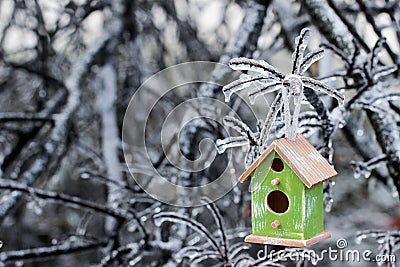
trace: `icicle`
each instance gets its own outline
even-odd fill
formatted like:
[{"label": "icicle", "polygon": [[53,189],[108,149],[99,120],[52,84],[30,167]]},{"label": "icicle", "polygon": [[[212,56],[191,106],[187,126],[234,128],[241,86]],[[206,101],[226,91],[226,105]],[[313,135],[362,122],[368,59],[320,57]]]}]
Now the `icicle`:
[{"label": "icicle", "polygon": [[[285,77],[283,82],[284,88],[282,91],[282,95],[284,108],[284,114],[285,126],[284,126],[286,138],[293,141],[296,135],[298,123],[298,118],[300,111],[301,103],[303,96],[303,83],[298,75],[289,75]],[[292,116],[290,109],[290,100],[292,96],[294,100],[294,112]]]},{"label": "icicle", "polygon": [[399,193],[396,186],[395,185],[393,179],[388,179],[387,184],[390,189],[392,197],[396,199],[399,197]]},{"label": "icicle", "polygon": [[288,89],[285,87],[282,91],[283,106],[284,112],[284,129],[285,137],[288,138],[289,138],[290,126],[291,122],[290,105],[289,97],[288,93]]},{"label": "icicle", "polygon": [[[355,164],[352,166],[354,170],[353,175],[355,179],[359,179],[361,175],[360,165],[356,164]],[[351,161],[350,164],[352,163]]]},{"label": "icicle", "polygon": [[301,105],[302,96],[295,96],[294,99],[294,111],[292,117],[292,122],[291,122],[289,138],[290,140],[294,140],[296,136],[298,126],[298,122]]}]

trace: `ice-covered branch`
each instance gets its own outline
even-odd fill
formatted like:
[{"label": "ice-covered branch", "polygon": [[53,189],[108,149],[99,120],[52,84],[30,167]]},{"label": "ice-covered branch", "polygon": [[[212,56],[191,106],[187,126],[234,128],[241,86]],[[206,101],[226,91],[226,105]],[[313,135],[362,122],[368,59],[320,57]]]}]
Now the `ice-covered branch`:
[{"label": "ice-covered branch", "polygon": [[[111,63],[107,63],[100,71],[99,80],[99,91],[97,95],[97,104],[101,119],[101,128],[102,152],[106,169],[107,177],[112,180],[118,183],[123,183],[122,178],[121,165],[119,159],[119,151],[121,144],[117,122],[117,119],[115,107],[115,103],[117,96],[117,75],[115,69]],[[107,201],[109,205],[115,205],[123,200],[123,193],[118,186],[116,186],[110,183],[108,187]],[[106,232],[111,233],[115,232],[116,221],[107,218],[105,226]]]},{"label": "ice-covered branch", "polygon": [[109,266],[120,257],[125,256],[129,258],[129,264],[130,266],[134,266],[135,261],[135,257],[137,257],[140,250],[140,248],[139,244],[129,243],[129,244],[122,246],[121,246],[114,250],[108,255],[101,260],[101,262],[96,266],[101,267]]},{"label": "ice-covered branch", "polygon": [[70,206],[77,206],[81,208],[84,208],[120,219],[131,219],[133,216],[124,210],[117,208],[110,207],[94,202],[89,201],[78,197],[67,195],[67,194],[48,191],[31,187],[19,182],[13,182],[15,181],[0,179],[0,189],[11,190],[16,191],[21,193],[30,194],[38,198],[51,201],[58,203],[64,204]]},{"label": "ice-covered branch", "polygon": [[39,114],[22,113],[14,112],[8,112],[4,113],[0,113],[0,123],[13,122],[54,122],[54,118],[50,116]]},{"label": "ice-covered branch", "polygon": [[209,209],[213,216],[215,222],[216,222],[220,238],[222,249],[223,247],[223,258],[224,260],[228,260],[228,243],[227,238],[224,227],[222,216],[219,209],[216,205],[215,203],[211,202],[212,201],[204,197],[204,202],[209,203],[205,206]]},{"label": "ice-covered branch", "polygon": [[75,242],[64,242],[60,244],[44,247],[31,248],[27,249],[11,251],[5,251],[0,253],[0,263],[5,263],[12,262],[29,260],[42,259],[46,257],[55,256],[60,256],[68,254],[77,253],[83,252],[87,250],[96,249],[103,247],[107,244],[107,240],[100,240],[102,241],[94,242],[81,241]]},{"label": "ice-covered branch", "polygon": [[195,231],[199,233],[206,238],[206,239],[215,251],[217,251],[221,256],[222,258],[223,253],[214,236],[200,223],[192,219],[185,216],[183,216],[173,212],[163,212],[153,216],[156,222],[156,224],[160,226],[163,222],[167,221],[184,224],[188,226]]},{"label": "ice-covered branch", "polygon": [[377,254],[381,256],[382,262],[377,264],[380,265],[387,264],[384,266],[388,266],[395,267],[396,265],[396,257],[395,252],[400,251],[400,231],[396,230],[366,230],[364,231],[359,231],[356,236],[356,240],[359,244],[365,239],[370,238],[374,238],[379,245],[377,249]]},{"label": "ice-covered branch", "polygon": [[361,162],[351,161],[350,164],[354,169],[354,176],[355,178],[359,178],[361,176],[368,178],[371,174],[372,170],[373,170],[378,167],[381,163],[386,161],[388,157],[384,154],[383,154],[373,158],[366,162]]}]

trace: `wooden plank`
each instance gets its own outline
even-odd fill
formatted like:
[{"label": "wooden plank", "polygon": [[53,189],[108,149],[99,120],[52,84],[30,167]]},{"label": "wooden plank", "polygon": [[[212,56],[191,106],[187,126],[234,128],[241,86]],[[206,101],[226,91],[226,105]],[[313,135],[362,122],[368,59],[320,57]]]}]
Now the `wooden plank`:
[{"label": "wooden plank", "polygon": [[323,232],[308,239],[304,240],[289,239],[273,237],[270,237],[258,235],[254,235],[254,234],[246,236],[245,241],[244,239],[245,242],[263,244],[277,245],[293,247],[308,247],[331,237],[331,233],[326,231]]}]

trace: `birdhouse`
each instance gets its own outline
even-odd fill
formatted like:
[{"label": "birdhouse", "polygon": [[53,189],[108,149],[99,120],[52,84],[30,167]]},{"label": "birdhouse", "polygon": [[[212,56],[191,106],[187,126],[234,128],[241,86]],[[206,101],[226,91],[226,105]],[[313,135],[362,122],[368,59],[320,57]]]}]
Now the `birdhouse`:
[{"label": "birdhouse", "polygon": [[337,175],[336,171],[303,135],[298,133],[294,141],[283,138],[274,141],[239,178],[241,183],[251,177],[250,186],[252,204],[252,234],[245,238],[245,242],[301,247],[306,247],[331,237],[331,233],[324,231],[323,183]]}]

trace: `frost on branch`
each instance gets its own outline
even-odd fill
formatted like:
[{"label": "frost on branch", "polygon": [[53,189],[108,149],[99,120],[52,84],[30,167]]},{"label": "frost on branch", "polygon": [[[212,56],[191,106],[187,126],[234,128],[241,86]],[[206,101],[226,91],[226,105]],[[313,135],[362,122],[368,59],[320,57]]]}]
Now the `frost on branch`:
[{"label": "frost on branch", "polygon": [[[226,125],[233,128],[241,134],[241,138],[229,137],[226,139],[217,141],[217,146],[220,153],[229,147],[240,146],[246,144],[245,137],[250,146],[248,155],[246,159],[246,166],[248,166],[266,149],[270,130],[279,112],[283,109],[284,127],[285,137],[291,140],[295,139],[299,122],[299,117],[301,104],[305,97],[303,92],[304,88],[310,89],[316,92],[323,92],[336,99],[341,106],[344,102],[344,95],[320,81],[309,77],[302,76],[307,69],[315,62],[322,58],[325,51],[321,48],[304,55],[310,36],[310,30],[305,27],[295,41],[295,49],[292,55],[292,69],[290,74],[284,74],[265,61],[245,58],[232,58],[229,64],[232,69],[249,73],[223,87],[223,91],[226,101],[229,101],[232,94],[241,90],[248,88],[253,83],[257,87],[248,93],[249,100],[253,105],[255,100],[258,96],[276,91],[278,92],[271,106],[262,128],[257,136],[248,129],[242,122],[234,121],[229,122],[223,121]],[[294,106],[291,110],[290,103],[293,98]]]},{"label": "frost on branch", "polygon": [[199,234],[208,242],[206,244],[195,246],[190,246],[182,249],[175,258],[179,263],[185,258],[187,258],[191,264],[196,264],[208,259],[214,259],[217,261],[228,263],[230,261],[228,253],[230,253],[229,246],[223,224],[222,217],[218,208],[214,203],[208,203],[207,207],[211,212],[216,224],[218,228],[218,238],[214,235],[202,224],[186,216],[173,212],[163,212],[155,215],[154,220],[158,226],[167,221],[186,225]]},{"label": "frost on branch", "polygon": [[385,231],[387,230],[366,230],[364,231],[359,231],[356,236],[356,242],[360,243],[368,238],[374,238],[379,245],[377,249],[377,254],[384,261],[378,262],[378,266],[391,266],[396,267],[396,258],[395,253],[400,250],[400,230]]},{"label": "frost on branch", "polygon": [[370,160],[366,162],[361,162],[351,161],[350,164],[354,169],[354,176],[357,180],[361,175],[365,178],[369,178],[373,169],[377,168],[381,163],[386,161],[387,160],[387,156],[383,154],[382,155],[375,157]]},{"label": "frost on branch", "polygon": [[259,132],[254,132],[242,121],[231,116],[226,116],[223,121],[224,125],[228,127],[233,129],[241,135],[237,137],[234,136],[230,136],[222,140],[218,139],[216,142],[217,149],[220,154],[224,152],[228,148],[249,145],[249,149],[246,158],[246,167],[249,167],[253,161],[257,158],[259,149],[259,145],[258,140]]}]

